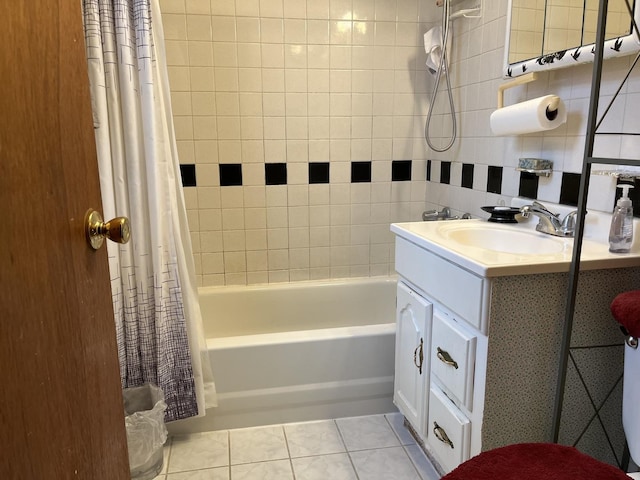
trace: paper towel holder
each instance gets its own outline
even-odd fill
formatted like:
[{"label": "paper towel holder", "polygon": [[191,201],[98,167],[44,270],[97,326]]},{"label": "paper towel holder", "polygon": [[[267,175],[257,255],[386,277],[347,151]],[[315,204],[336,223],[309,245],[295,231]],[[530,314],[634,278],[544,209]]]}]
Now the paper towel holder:
[{"label": "paper towel holder", "polygon": [[[504,107],[504,90],[517,86],[532,82],[538,79],[538,74],[532,71],[531,73],[518,77],[501,85],[498,87],[497,102],[497,108],[499,109]],[[560,99],[556,97],[557,98],[552,99],[550,104],[546,107],[546,115],[548,120],[553,121],[557,116]]]}]

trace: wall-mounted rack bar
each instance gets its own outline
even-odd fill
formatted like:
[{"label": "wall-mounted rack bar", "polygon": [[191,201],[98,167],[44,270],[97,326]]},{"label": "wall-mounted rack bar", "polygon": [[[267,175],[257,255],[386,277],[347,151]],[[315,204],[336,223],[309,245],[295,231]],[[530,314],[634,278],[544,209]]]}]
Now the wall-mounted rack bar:
[{"label": "wall-mounted rack bar", "polygon": [[[482,18],[482,0],[480,0],[478,4],[470,8],[462,8],[456,11],[452,12],[450,16],[450,20],[454,20],[460,18]],[[436,0],[436,6],[441,7],[445,6],[445,0]],[[461,3],[460,0],[450,0],[450,5],[457,3]]]}]

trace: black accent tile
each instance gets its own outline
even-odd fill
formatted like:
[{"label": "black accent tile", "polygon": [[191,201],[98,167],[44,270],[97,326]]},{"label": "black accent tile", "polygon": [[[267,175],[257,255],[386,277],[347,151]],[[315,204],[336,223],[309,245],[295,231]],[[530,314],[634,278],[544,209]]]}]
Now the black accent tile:
[{"label": "black accent tile", "polygon": [[537,198],[539,178],[537,175],[530,173],[525,172],[521,172],[520,174],[519,191],[518,195],[524,197],[533,199]]},{"label": "black accent tile", "polygon": [[461,186],[464,188],[473,189],[474,168],[474,164],[469,164],[463,163],[462,168],[462,173]]},{"label": "black accent tile", "polygon": [[426,171],[426,181],[430,181],[431,179],[431,174],[432,162],[431,160],[427,160]]},{"label": "black accent tile", "polygon": [[309,164],[309,184],[318,184],[329,183],[330,179],[330,166],[329,162],[313,162]]},{"label": "black accent tile", "polygon": [[392,160],[392,181],[410,181],[412,176],[412,160]]},{"label": "black accent tile", "polygon": [[563,172],[562,177],[560,194],[559,203],[568,205],[577,206],[579,193],[581,175],[576,173]]},{"label": "black accent tile", "polygon": [[372,161],[361,161],[359,162],[351,162],[351,183],[360,183],[371,182]]},{"label": "black accent tile", "polygon": [[286,163],[265,163],[265,175],[266,185],[287,185],[287,168]]},{"label": "black accent tile", "polygon": [[220,182],[220,186],[238,186],[242,185],[242,164],[219,164]]},{"label": "black accent tile", "polygon": [[[632,202],[633,211],[634,217],[640,217],[640,182],[636,179],[622,178],[624,179],[618,179],[617,185],[626,184],[630,184],[634,185],[634,189],[629,189],[628,195]],[[612,208],[612,212],[618,200],[622,195],[622,189],[616,188],[615,200]]]},{"label": "black accent tile", "polygon": [[487,192],[498,194],[501,194],[502,179],[503,171],[503,167],[495,166],[488,166],[487,187],[486,185]]},{"label": "black accent tile", "polygon": [[196,171],[195,164],[180,164],[180,170],[183,187],[193,187],[197,186],[196,175]]},{"label": "black accent tile", "polygon": [[442,161],[441,164],[440,179],[440,183],[445,184],[449,184],[450,182],[451,170],[451,162],[449,161]]}]

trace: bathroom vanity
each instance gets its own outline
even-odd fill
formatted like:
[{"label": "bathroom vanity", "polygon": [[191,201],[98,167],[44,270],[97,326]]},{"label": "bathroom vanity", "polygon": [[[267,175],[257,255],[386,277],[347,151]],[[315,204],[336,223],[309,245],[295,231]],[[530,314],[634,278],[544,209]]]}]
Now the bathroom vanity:
[{"label": "bathroom vanity", "polygon": [[[513,443],[549,441],[552,433],[552,418],[565,307],[569,265],[571,261],[573,240],[554,237],[536,232],[531,225],[498,225],[479,220],[393,224],[390,229],[396,234],[395,266],[399,276],[397,288],[397,321],[394,401],[426,452],[445,473],[482,451]],[[640,255],[615,255],[608,252],[606,244],[585,237],[573,345],[621,344],[621,336],[608,310],[611,301],[619,292],[639,287],[640,279]],[[609,379],[622,372],[622,363],[604,366],[595,358],[591,381],[610,386]],[[581,428],[580,421],[564,426],[563,436],[571,439],[572,429]],[[589,417],[588,413],[572,412],[573,415]],[[568,387],[575,383],[572,376],[568,381]]]}]

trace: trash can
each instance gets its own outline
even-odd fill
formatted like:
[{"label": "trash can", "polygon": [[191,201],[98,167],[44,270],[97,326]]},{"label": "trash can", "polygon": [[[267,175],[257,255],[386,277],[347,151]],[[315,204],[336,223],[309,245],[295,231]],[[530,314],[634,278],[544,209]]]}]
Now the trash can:
[{"label": "trash can", "polygon": [[163,446],[167,438],[167,430],[165,426],[164,417],[167,406],[164,400],[164,394],[160,388],[152,384],[146,384],[139,387],[127,388],[123,390],[126,430],[131,478],[137,480],[150,480],[154,478],[161,472],[163,465]]}]

